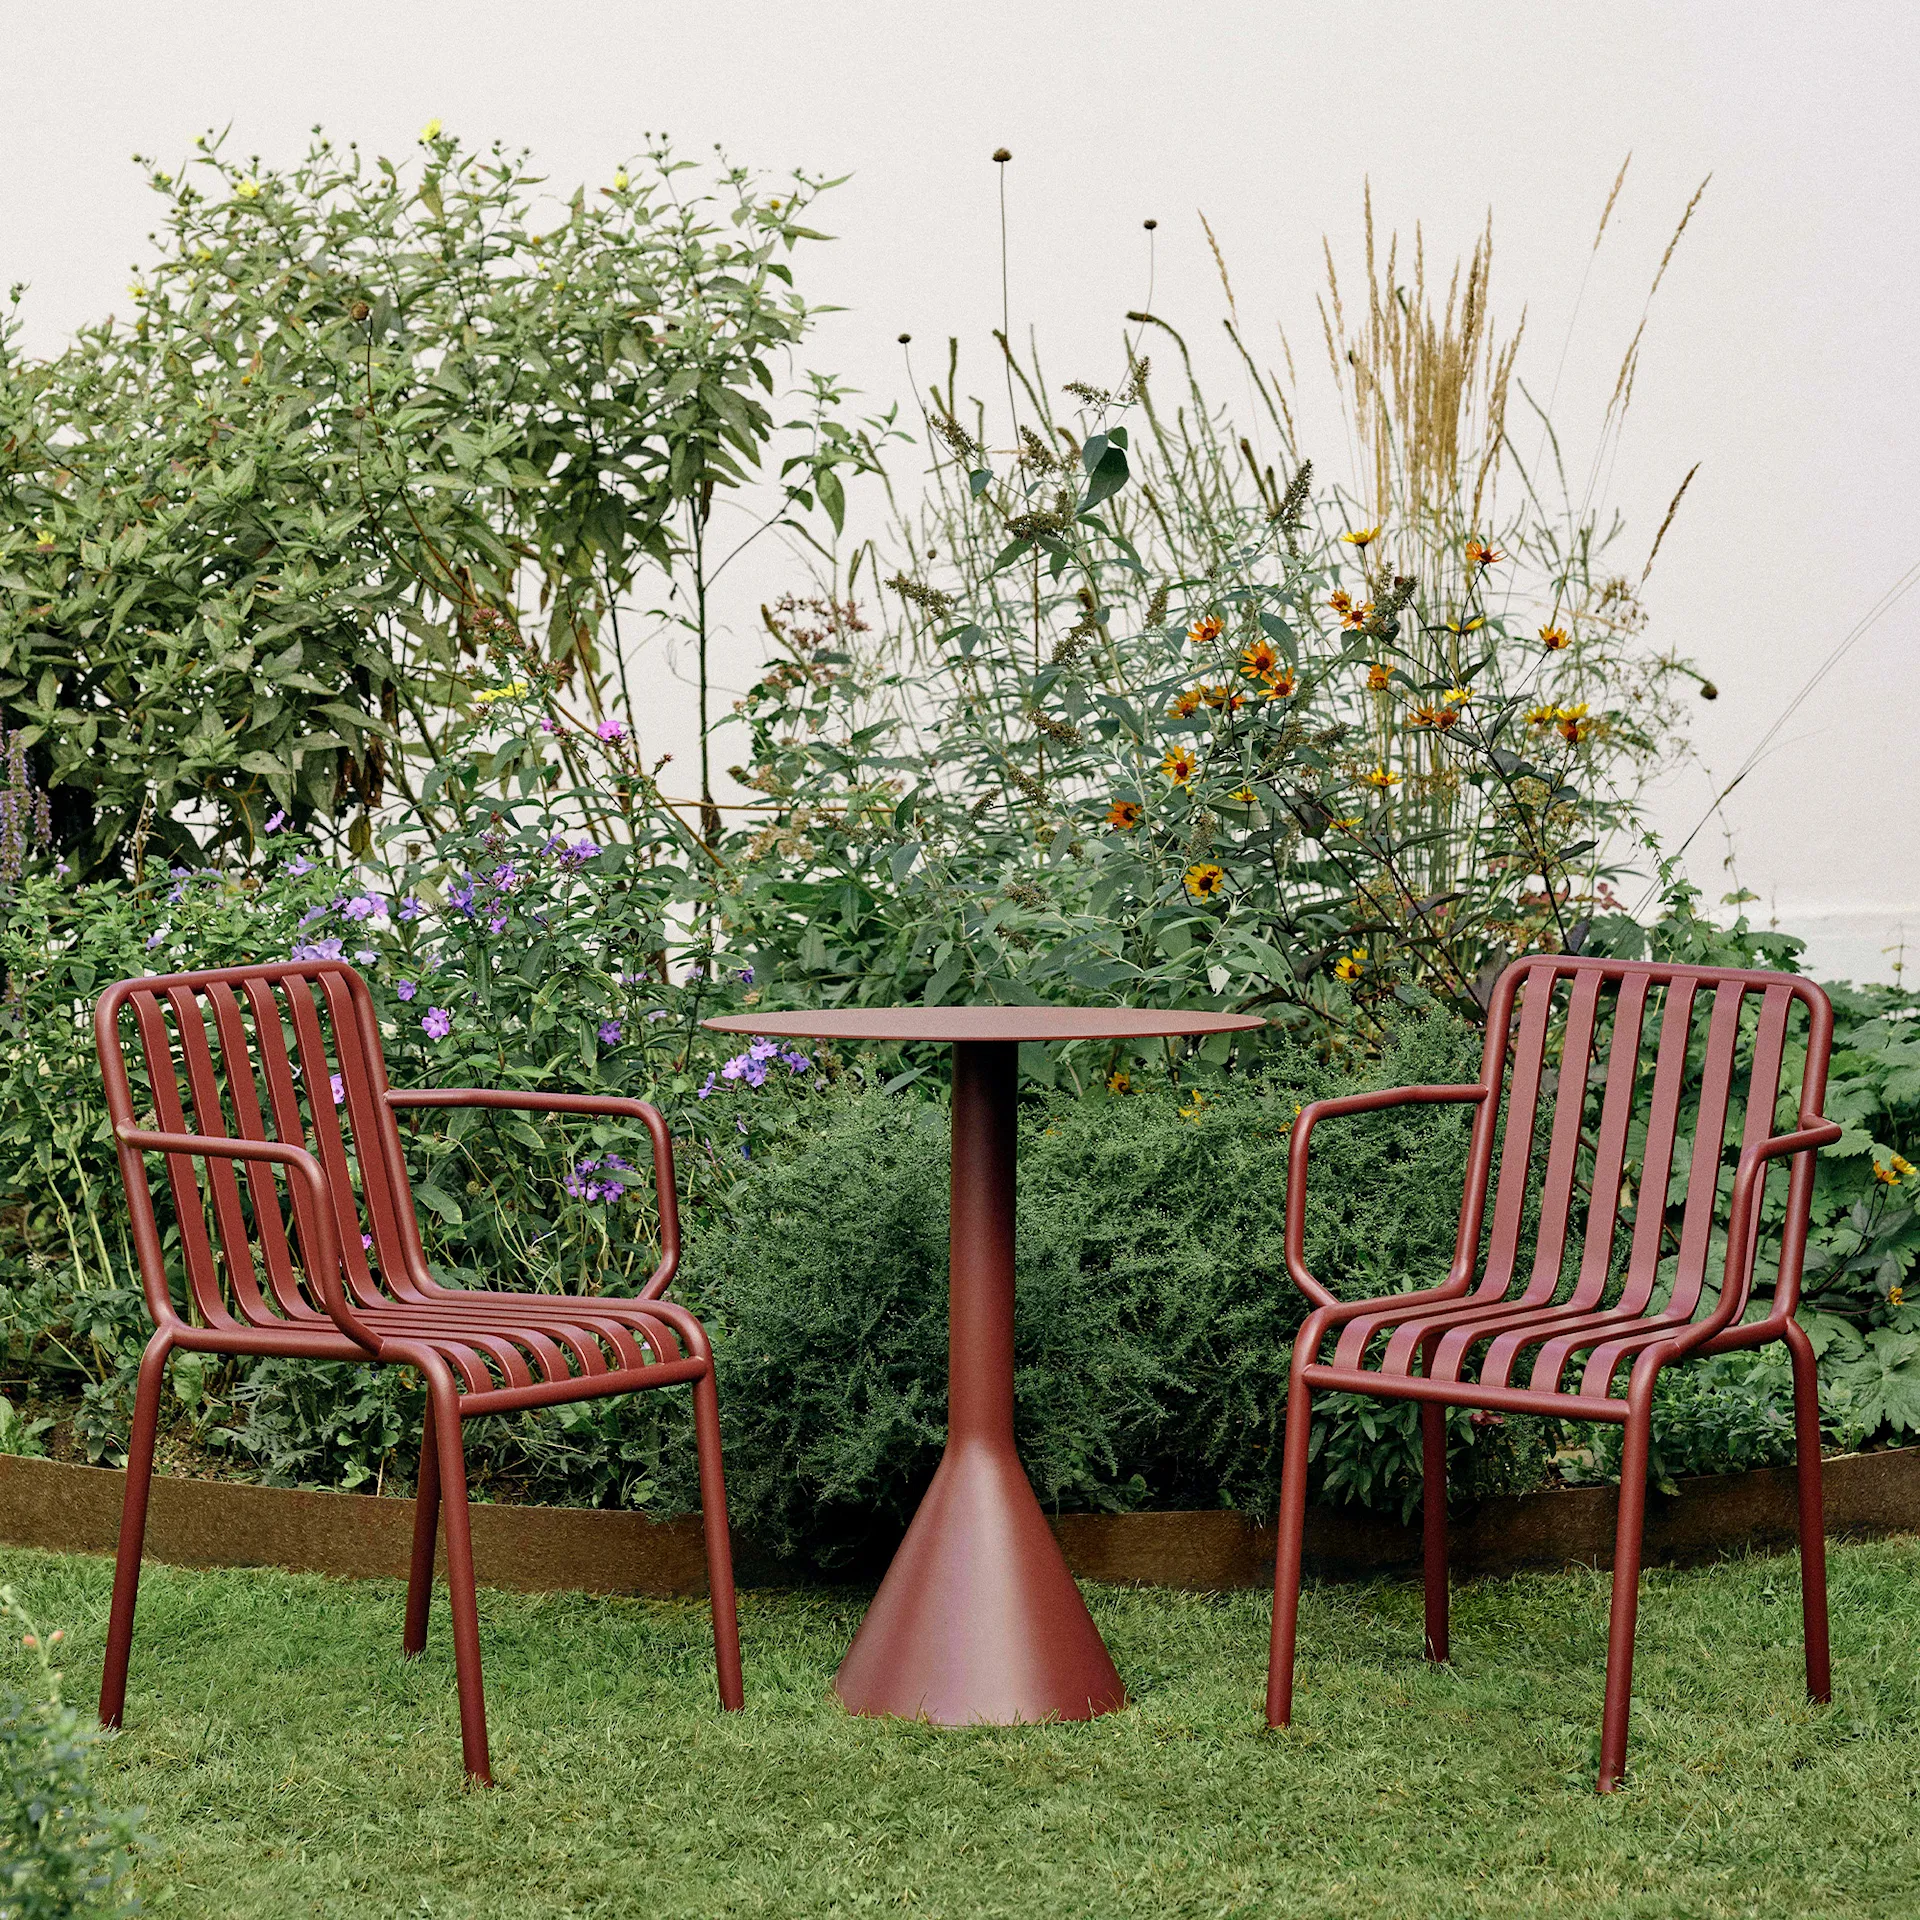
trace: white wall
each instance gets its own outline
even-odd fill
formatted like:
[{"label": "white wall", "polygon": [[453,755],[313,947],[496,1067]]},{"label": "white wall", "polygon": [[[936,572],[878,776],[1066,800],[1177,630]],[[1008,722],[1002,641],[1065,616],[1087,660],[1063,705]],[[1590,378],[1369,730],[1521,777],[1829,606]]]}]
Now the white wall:
[{"label": "white wall", "polygon": [[[1597,415],[1678,210],[1707,171],[1714,180],[1656,303],[1614,491],[1629,517],[1635,567],[1681,473],[1704,463],[1649,588],[1653,640],[1694,656],[1723,692],[1695,716],[1700,758],[1724,780],[1826,650],[1920,551],[1920,463],[1913,460],[1920,8],[1898,4],[1363,4],[848,4],[364,4],[53,9],[6,0],[0,18],[0,277],[30,281],[28,346],[38,352],[118,303],[152,215],[130,151],[180,157],[198,129],[233,121],[232,150],[290,160],[312,125],[400,154],[431,115],[468,137],[529,144],[560,187],[603,178],[655,128],[695,153],[718,141],[747,163],[854,175],[827,205],[838,245],[816,252],[809,291],[850,310],[823,323],[814,355],[882,402],[902,392],[897,333],[911,330],[923,373],[955,332],[980,366],[1000,307],[992,148],[1009,145],[1014,325],[1035,328],[1054,377],[1110,378],[1120,314],[1144,296],[1143,216],[1161,221],[1157,308],[1211,335],[1219,296],[1194,209],[1208,211],[1256,340],[1284,318],[1302,361],[1313,350],[1321,232],[1353,260],[1362,178],[1371,175],[1381,225],[1424,220],[1432,256],[1462,252],[1493,207],[1499,313],[1527,306],[1534,379],[1550,385],[1601,202],[1627,149],[1633,168],[1582,308],[1556,413],[1575,425]],[[1738,873],[1832,971],[1885,975],[1881,949],[1920,929],[1920,888],[1911,881],[1920,592],[1858,644],[1727,805]],[[729,670],[738,681],[755,663],[755,604],[779,585],[777,554],[734,582]],[[1711,789],[1696,766],[1675,774],[1656,806],[1670,836],[1692,827]],[[688,743],[683,697],[661,659],[661,744]],[[1727,890],[1721,836],[1710,829],[1689,862],[1712,895]]]}]

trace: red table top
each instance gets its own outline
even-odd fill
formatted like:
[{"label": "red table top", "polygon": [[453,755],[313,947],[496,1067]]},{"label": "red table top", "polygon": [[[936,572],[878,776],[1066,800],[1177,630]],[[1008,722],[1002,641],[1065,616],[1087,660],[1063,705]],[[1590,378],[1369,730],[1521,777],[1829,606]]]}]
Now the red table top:
[{"label": "red table top", "polygon": [[1096,1007],[1014,1006],[951,1006],[947,1007],[884,1007],[746,1014],[706,1020],[703,1026],[725,1033],[853,1040],[946,1042],[1013,1041],[1043,1042],[1082,1039],[1124,1039],[1198,1035],[1263,1028],[1266,1022],[1259,1017],[1224,1013]]}]

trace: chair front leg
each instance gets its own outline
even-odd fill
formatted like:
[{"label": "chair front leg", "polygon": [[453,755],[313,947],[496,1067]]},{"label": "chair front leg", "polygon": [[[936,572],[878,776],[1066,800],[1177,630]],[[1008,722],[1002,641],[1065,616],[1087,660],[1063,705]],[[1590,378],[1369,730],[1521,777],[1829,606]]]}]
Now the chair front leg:
[{"label": "chair front leg", "polygon": [[440,1474],[433,1398],[429,1396],[424,1422],[416,1495],[412,1549],[403,1637],[403,1657],[418,1658],[427,1644],[433,1571],[440,1510]]},{"label": "chair front leg", "polygon": [[1788,1322],[1784,1337],[1791,1353],[1794,1387],[1799,1542],[1803,1596],[1803,1625],[1807,1690],[1812,1701],[1826,1703],[1832,1699],[1820,1428],[1816,1359],[1809,1336],[1796,1322]]},{"label": "chair front leg", "polygon": [[440,1485],[464,1762],[467,1776],[483,1785],[492,1785],[470,1528],[469,1506],[458,1391],[446,1366],[436,1358],[428,1382]]},{"label": "chair front leg", "polygon": [[118,1728],[122,1721],[156,1440],[159,1403],[175,1335],[164,1326],[150,1336],[139,1369],[128,1454],[123,1505],[98,1716],[103,1727]]},{"label": "chair front leg", "polygon": [[1301,1578],[1311,1418],[1311,1397],[1296,1349],[1296,1361],[1290,1383],[1284,1445],[1282,1486],[1276,1522],[1276,1564],[1266,1708],[1267,1725],[1277,1729],[1290,1724]]},{"label": "chair front leg", "polygon": [[1425,1593],[1424,1648],[1427,1660],[1444,1663],[1449,1659],[1449,1596],[1447,1502],[1446,1406],[1430,1401],[1420,1407],[1422,1435],[1423,1566]]},{"label": "chair front leg", "polygon": [[1652,1388],[1657,1369],[1636,1367],[1628,1397],[1629,1411],[1624,1430],[1610,1612],[1609,1637],[1597,1793],[1613,1793],[1625,1773],[1650,1444]]},{"label": "chair front leg", "polygon": [[718,1690],[723,1711],[739,1711],[745,1703],[729,1523],[723,1469],[716,1385],[710,1364],[708,1372],[693,1383],[693,1398],[706,1560],[709,1580]]}]

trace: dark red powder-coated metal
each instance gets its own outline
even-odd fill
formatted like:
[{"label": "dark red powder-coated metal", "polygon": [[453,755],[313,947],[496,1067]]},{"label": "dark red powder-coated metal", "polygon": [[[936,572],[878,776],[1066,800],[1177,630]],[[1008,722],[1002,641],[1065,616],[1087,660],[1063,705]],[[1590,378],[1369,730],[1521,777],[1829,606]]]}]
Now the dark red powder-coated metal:
[{"label": "dark red powder-coated metal", "polygon": [[1265,1023],[1254,1017],[1105,1009],[972,1007],[872,1009],[745,1016],[706,1023],[720,1031],[794,1037],[935,1041],[953,1043],[949,1436],[943,1459],[835,1680],[838,1696],[853,1713],[925,1719],[948,1726],[1086,1719],[1125,1705],[1124,1688],[1039,1506],[1015,1449],[1013,1418],[1017,1056],[1020,1041],[1177,1036],[1256,1029]]},{"label": "dark red powder-coated metal", "polygon": [[[443,1521],[464,1759],[469,1776],[491,1783],[461,1422],[468,1417],[677,1384],[692,1388],[720,1699],[727,1710],[742,1706],[742,1679],[711,1347],[698,1320],[663,1295],[677,1268],[680,1246],[671,1142],[660,1114],[638,1099],[456,1088],[406,1092],[389,1088],[372,1002],[361,976],[341,962],[303,961],[123,980],[99,998],[94,1028],[146,1301],[156,1328],[140,1366],[100,1705],[103,1725],[121,1724],[162,1385],[173,1350],[405,1364],[419,1370],[429,1390],[402,1651],[415,1657],[426,1645],[436,1533]],[[450,1290],[432,1276],[420,1238],[394,1110],[405,1107],[478,1107],[627,1118],[645,1125],[652,1143],[662,1260],[636,1298]],[[174,1300],[148,1176],[148,1156],[163,1157],[188,1296],[184,1314]],[[122,1023],[129,1014],[146,1068],[153,1126],[137,1118]]]},{"label": "dark red powder-coated metal", "polygon": [[[1795,1320],[1817,1150],[1842,1132],[1820,1115],[1833,1033],[1830,1002],[1815,984],[1777,973],[1555,956],[1523,958],[1503,973],[1490,1005],[1481,1079],[1475,1085],[1401,1088],[1312,1103],[1295,1120],[1290,1147],[1286,1256],[1291,1275],[1313,1306],[1294,1346],[1287,1416],[1267,1705],[1271,1727],[1290,1722],[1313,1390],[1359,1391],[1422,1404],[1426,1655],[1448,1658],[1445,1409],[1449,1405],[1623,1424],[1624,1435],[1598,1791],[1611,1793],[1624,1775],[1653,1390],[1660,1367],[1691,1357],[1785,1341],[1794,1379],[1806,1679],[1814,1701],[1831,1699],[1817,1394],[1812,1343]],[[1439,1287],[1354,1302],[1341,1302],[1304,1264],[1308,1142],[1320,1121],[1409,1102],[1476,1102],[1455,1259]],[[1748,1320],[1765,1182],[1780,1158],[1790,1162],[1771,1301]],[[1806,1056],[1794,1128],[1773,1130],[1794,1003],[1804,1007]],[[1729,1114],[1745,1112],[1731,1183],[1723,1177]],[[1528,1201],[1537,1201],[1530,1275],[1519,1277]],[[1671,1202],[1677,1152],[1690,1140],[1683,1200]],[[1633,1218],[1623,1259],[1615,1241],[1626,1210]],[[1535,1123],[1551,1107],[1543,1165]],[[1642,1034],[1656,1021],[1649,1078]],[[1717,1287],[1710,1272],[1716,1245],[1725,1250]],[[1686,1096],[1691,1049],[1700,1091]]]}]

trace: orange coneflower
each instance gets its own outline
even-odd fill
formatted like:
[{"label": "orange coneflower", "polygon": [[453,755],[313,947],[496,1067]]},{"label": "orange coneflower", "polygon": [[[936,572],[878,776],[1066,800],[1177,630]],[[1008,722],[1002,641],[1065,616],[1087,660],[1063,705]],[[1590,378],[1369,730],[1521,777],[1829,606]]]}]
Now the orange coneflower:
[{"label": "orange coneflower", "polygon": [[1188,640],[1195,646],[1209,644],[1218,640],[1223,630],[1222,622],[1215,616],[1209,614],[1196,619],[1191,625],[1188,632]]},{"label": "orange coneflower", "polygon": [[1547,626],[1540,630],[1539,637],[1546,650],[1553,651],[1565,649],[1570,643],[1570,636],[1566,630],[1558,626]]},{"label": "orange coneflower", "polygon": [[1408,725],[1415,727],[1429,727],[1439,731],[1448,730],[1457,724],[1459,717],[1458,711],[1450,707],[1424,704],[1412,710],[1408,717]]},{"label": "orange coneflower", "polygon": [[1199,710],[1203,699],[1203,688],[1191,688],[1180,692],[1168,709],[1169,717],[1180,719],[1189,718]]},{"label": "orange coneflower", "polygon": [[1167,779],[1177,785],[1188,786],[1197,772],[1198,765],[1196,756],[1190,748],[1176,747],[1167,752],[1161,764],[1161,770]]},{"label": "orange coneflower", "polygon": [[1559,731],[1568,744],[1577,744],[1591,731],[1592,722],[1587,716],[1587,703],[1582,702],[1576,706],[1557,708],[1554,716]]},{"label": "orange coneflower", "polygon": [[1244,783],[1227,796],[1228,801],[1234,804],[1246,806],[1255,804],[1256,796],[1251,787]]},{"label": "orange coneflower", "polygon": [[1359,630],[1364,628],[1375,608],[1371,601],[1352,606],[1343,614],[1343,628],[1347,630]]},{"label": "orange coneflower", "polygon": [[1197,901],[1205,901],[1216,897],[1223,889],[1226,876],[1223,869],[1213,863],[1199,863],[1188,868],[1184,876],[1184,885],[1189,896]]},{"label": "orange coneflower", "polygon": [[1251,677],[1264,678],[1271,675],[1278,664],[1278,656],[1272,644],[1262,636],[1253,641],[1241,651],[1240,660],[1244,672]]},{"label": "orange coneflower", "polygon": [[1296,676],[1290,668],[1282,668],[1267,676],[1264,688],[1265,697],[1269,699],[1282,699],[1291,697],[1296,689]]},{"label": "orange coneflower", "polygon": [[1469,541],[1466,550],[1466,559],[1469,566],[1487,567],[1502,561],[1506,558],[1497,551],[1493,545],[1477,541]]},{"label": "orange coneflower", "polygon": [[1139,803],[1128,800],[1116,800],[1109,808],[1106,819],[1109,826],[1119,831],[1131,831],[1137,827],[1143,813]]},{"label": "orange coneflower", "polygon": [[1350,595],[1343,590],[1336,590],[1330,595],[1327,603],[1330,609],[1343,616],[1347,615],[1351,610],[1353,603]]},{"label": "orange coneflower", "polygon": [[1200,697],[1209,708],[1231,712],[1237,711],[1244,701],[1244,696],[1234,692],[1229,686],[1216,684],[1204,684],[1198,690]]},{"label": "orange coneflower", "polygon": [[1391,669],[1383,663],[1373,663],[1368,670],[1367,686],[1369,691],[1376,692],[1386,691],[1390,685]]}]

